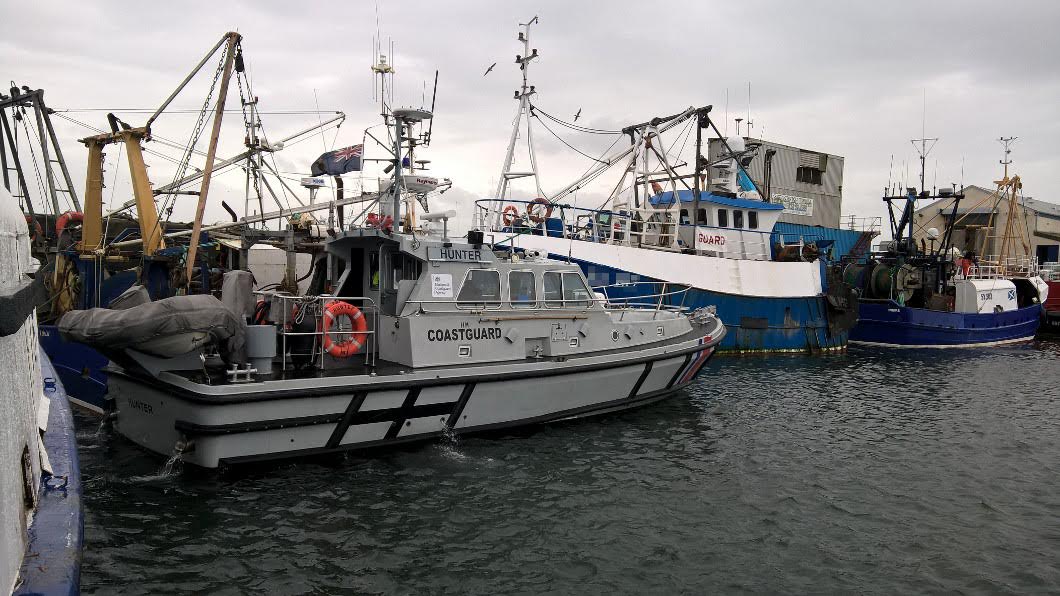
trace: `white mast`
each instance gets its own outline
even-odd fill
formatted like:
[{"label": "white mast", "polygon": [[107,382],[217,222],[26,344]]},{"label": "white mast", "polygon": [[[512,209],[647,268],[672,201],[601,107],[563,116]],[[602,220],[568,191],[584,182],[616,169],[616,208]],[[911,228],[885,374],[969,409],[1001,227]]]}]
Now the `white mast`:
[{"label": "white mast", "polygon": [[[537,49],[530,49],[530,27],[539,20],[536,15],[527,23],[519,25],[524,28],[517,37],[518,41],[522,42],[524,49],[522,54],[516,56],[515,62],[520,65],[522,73],[522,84],[521,89],[515,92],[514,98],[519,100],[519,108],[514,122],[509,144],[496,193],[496,198],[503,199],[507,193],[510,180],[524,177],[533,176],[538,193],[544,195],[541,189],[539,179],[534,160],[531,155],[530,171],[513,172],[511,168],[516,143],[518,139],[521,124],[524,117],[526,118],[527,136],[532,149],[532,136],[530,116],[530,97],[536,92],[534,86],[529,84],[528,70],[530,62],[538,57]],[[496,224],[500,224],[501,213],[498,209]]]}]

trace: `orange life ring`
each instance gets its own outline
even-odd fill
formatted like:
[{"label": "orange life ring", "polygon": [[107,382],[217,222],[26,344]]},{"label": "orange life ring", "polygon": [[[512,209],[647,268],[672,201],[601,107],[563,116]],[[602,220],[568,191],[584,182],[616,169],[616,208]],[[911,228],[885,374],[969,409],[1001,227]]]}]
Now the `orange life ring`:
[{"label": "orange life ring", "polygon": [[[550,218],[553,211],[553,204],[546,199],[541,197],[536,198],[528,204],[526,209],[528,219],[533,222],[539,224]],[[545,211],[544,215],[538,215],[534,213],[534,205],[545,205]]]},{"label": "orange life ring", "polygon": [[502,219],[505,226],[511,226],[519,214],[518,209],[513,205],[508,205],[504,207],[502,214]]},{"label": "orange life ring", "polygon": [[56,237],[60,236],[64,230],[66,226],[71,220],[79,222],[83,222],[84,218],[83,213],[75,211],[66,211],[56,220]]},{"label": "orange life ring", "polygon": [[[359,352],[367,341],[367,322],[360,309],[349,303],[340,301],[330,302],[324,310],[322,330],[323,334],[323,347],[328,353],[337,358],[347,358]],[[350,337],[336,342],[330,336],[331,328],[341,316],[346,316],[350,321],[353,328]]]}]

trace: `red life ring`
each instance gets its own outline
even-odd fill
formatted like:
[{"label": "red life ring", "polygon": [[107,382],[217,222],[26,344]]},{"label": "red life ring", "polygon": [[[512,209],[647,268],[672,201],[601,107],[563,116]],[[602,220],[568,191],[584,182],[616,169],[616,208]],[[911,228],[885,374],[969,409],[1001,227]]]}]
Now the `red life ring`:
[{"label": "red life ring", "polygon": [[[324,309],[322,330],[323,336],[323,347],[328,353],[337,358],[347,358],[359,352],[367,341],[367,322],[361,311],[355,306],[346,302],[336,301],[331,303]],[[350,321],[353,328],[350,337],[336,342],[330,336],[331,328],[341,316],[346,316]]]},{"label": "red life ring", "polygon": [[502,219],[505,226],[511,226],[519,214],[518,209],[513,205],[508,205],[504,207],[502,214]]},{"label": "red life ring", "polygon": [[83,213],[74,211],[67,211],[58,218],[56,222],[56,237],[61,236],[66,226],[71,220],[79,222],[83,222],[84,217]]},{"label": "red life ring", "polygon": [[[546,199],[541,197],[536,198],[528,204],[526,209],[528,219],[535,223],[540,224],[551,217],[554,205]],[[538,215],[534,212],[535,205],[545,205],[545,211],[544,215]]]}]

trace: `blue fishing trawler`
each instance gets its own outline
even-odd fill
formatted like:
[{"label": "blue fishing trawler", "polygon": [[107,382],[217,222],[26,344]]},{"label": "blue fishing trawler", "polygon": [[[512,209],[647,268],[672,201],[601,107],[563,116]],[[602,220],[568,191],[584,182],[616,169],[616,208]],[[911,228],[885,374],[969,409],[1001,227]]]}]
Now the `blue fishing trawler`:
[{"label": "blue fishing trawler", "polygon": [[[984,347],[1032,340],[1039,326],[1048,288],[1037,274],[1036,260],[1029,257],[980,257],[955,251],[951,243],[953,226],[963,195],[946,188],[935,195],[909,187],[904,196],[886,196],[893,240],[884,244],[863,263],[850,263],[844,266],[844,279],[860,292],[858,323],[850,333],[850,343],[872,346],[916,348]],[[912,220],[917,200],[950,200],[947,226],[942,234],[935,228],[926,229],[926,241],[918,244],[912,232]],[[1006,174],[1005,189],[1012,185]]]}]

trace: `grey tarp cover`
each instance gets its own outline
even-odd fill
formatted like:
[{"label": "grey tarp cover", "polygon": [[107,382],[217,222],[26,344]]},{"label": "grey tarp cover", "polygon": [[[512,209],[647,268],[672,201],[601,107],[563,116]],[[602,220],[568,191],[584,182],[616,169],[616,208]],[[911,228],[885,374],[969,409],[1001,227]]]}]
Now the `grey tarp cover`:
[{"label": "grey tarp cover", "polygon": [[108,307],[113,310],[123,310],[151,302],[151,298],[146,288],[142,285],[133,285],[111,301]]},{"label": "grey tarp cover", "polygon": [[221,295],[221,301],[238,316],[247,317],[253,316],[256,301],[253,293],[254,277],[252,273],[248,271],[235,270],[226,272],[223,276]]},{"label": "grey tarp cover", "polygon": [[59,333],[65,339],[104,349],[136,348],[138,344],[161,337],[190,332],[208,332],[224,359],[230,362],[245,362],[246,323],[210,294],[171,297],[121,310],[98,308],[68,312],[58,322]]}]

